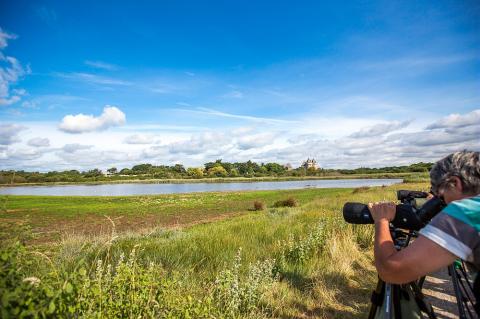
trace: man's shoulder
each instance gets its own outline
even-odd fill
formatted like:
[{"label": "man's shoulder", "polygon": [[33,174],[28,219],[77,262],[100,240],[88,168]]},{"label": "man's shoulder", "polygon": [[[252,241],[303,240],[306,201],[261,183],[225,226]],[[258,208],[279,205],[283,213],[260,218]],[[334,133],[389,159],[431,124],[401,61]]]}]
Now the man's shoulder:
[{"label": "man's shoulder", "polygon": [[454,201],[447,205],[442,212],[463,222],[464,223],[473,227],[478,231],[480,231],[480,197],[478,195],[473,197],[467,198],[460,200]]}]

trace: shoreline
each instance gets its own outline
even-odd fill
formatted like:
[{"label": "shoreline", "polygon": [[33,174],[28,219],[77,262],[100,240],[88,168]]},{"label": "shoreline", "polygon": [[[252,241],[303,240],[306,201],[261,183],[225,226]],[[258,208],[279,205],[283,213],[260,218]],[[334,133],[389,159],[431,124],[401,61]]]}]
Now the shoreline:
[{"label": "shoreline", "polygon": [[0,188],[5,187],[52,186],[75,185],[92,185],[125,184],[184,184],[207,183],[250,183],[259,182],[292,181],[317,180],[338,180],[361,179],[402,179],[408,182],[409,178],[414,178],[416,182],[424,178],[421,174],[407,173],[381,173],[379,174],[358,174],[346,175],[324,176],[285,177],[251,177],[253,178],[241,177],[211,178],[189,179],[131,179],[90,181],[74,182],[52,182],[28,183],[0,184]]}]

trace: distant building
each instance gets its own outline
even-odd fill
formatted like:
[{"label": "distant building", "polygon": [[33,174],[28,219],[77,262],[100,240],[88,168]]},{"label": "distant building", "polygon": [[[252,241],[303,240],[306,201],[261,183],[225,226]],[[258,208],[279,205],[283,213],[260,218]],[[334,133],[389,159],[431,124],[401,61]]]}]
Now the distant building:
[{"label": "distant building", "polygon": [[306,169],[313,168],[315,170],[317,170],[319,168],[317,163],[314,158],[310,159],[308,157],[307,159],[304,163],[303,161],[302,167]]},{"label": "distant building", "polygon": [[291,164],[289,163],[288,163],[283,166],[287,171],[289,171],[293,169]]}]

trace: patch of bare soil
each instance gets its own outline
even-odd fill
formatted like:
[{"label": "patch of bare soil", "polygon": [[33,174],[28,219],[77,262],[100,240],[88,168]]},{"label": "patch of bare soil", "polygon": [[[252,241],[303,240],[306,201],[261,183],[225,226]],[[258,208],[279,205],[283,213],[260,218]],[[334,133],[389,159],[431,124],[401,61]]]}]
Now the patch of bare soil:
[{"label": "patch of bare soil", "polygon": [[209,223],[245,214],[245,212],[237,212],[222,214],[197,216],[194,218],[188,219],[183,216],[164,216],[153,214],[138,216],[118,216],[110,218],[106,216],[92,215],[87,215],[77,218],[61,219],[55,218],[50,221],[45,220],[43,226],[39,227],[34,227],[35,239],[30,242],[32,244],[43,244],[53,242],[59,240],[64,235],[81,235],[92,236],[110,234],[112,230],[112,220],[115,225],[115,230],[117,234],[128,232],[135,232],[160,227],[168,229],[172,229],[190,227],[199,224]]}]

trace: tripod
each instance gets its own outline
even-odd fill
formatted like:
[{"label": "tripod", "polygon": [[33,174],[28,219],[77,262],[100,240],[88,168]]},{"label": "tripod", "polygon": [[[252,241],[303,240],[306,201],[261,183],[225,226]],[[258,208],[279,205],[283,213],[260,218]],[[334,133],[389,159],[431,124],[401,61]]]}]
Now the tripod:
[{"label": "tripod", "polygon": [[[372,294],[370,311],[368,319],[380,319],[423,318],[423,312],[430,319],[437,318],[432,307],[425,298],[421,290],[426,277],[423,277],[418,280],[407,284],[400,285],[387,283],[378,277],[376,288]],[[458,260],[448,268],[457,301],[460,319],[478,318],[473,307],[475,298],[473,292],[473,286],[472,281],[467,272],[466,267],[463,261]],[[412,238],[418,237],[417,231],[405,231],[391,227],[390,231],[394,242],[395,248],[399,250],[407,246]]]},{"label": "tripod", "polygon": [[[381,318],[390,319],[413,318],[422,318],[422,311],[427,314],[428,318],[432,319],[436,318],[435,314],[432,307],[425,299],[421,291],[425,278],[424,276],[417,281],[402,285],[386,283],[379,277],[376,288],[372,294],[371,301],[371,306],[368,318],[371,319]],[[396,249],[399,250],[407,246],[412,238],[417,236],[415,231],[406,232],[399,229],[391,228],[391,232],[394,243]]]}]

